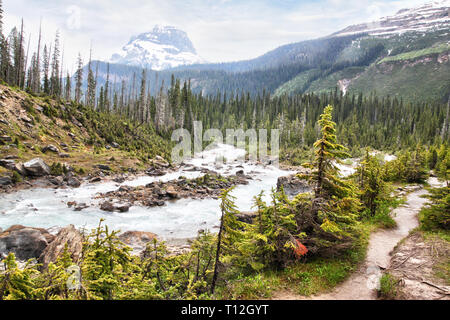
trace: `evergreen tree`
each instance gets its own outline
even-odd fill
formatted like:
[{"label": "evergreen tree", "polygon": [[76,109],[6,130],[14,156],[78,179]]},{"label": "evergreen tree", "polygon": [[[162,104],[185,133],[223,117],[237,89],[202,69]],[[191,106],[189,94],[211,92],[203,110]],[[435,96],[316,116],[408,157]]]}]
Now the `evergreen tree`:
[{"label": "evergreen tree", "polygon": [[78,55],[77,66],[77,70],[75,76],[75,82],[76,80],[75,89],[75,101],[77,104],[80,103],[81,99],[82,91],[81,89],[83,80],[83,62],[81,56],[81,54]]}]

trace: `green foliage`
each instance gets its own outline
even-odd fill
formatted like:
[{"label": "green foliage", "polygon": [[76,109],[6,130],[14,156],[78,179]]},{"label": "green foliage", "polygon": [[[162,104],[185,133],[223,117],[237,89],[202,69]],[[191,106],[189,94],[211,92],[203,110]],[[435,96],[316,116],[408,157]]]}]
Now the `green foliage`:
[{"label": "green foliage", "polygon": [[22,176],[18,173],[19,172],[13,171],[12,176],[12,182],[15,184],[23,181],[23,180]]},{"label": "green foliage", "polygon": [[32,261],[28,261],[23,268],[19,268],[18,264],[13,253],[10,253],[1,263],[4,265],[4,270],[0,272],[0,300],[27,300],[35,298],[35,289],[33,281],[33,276],[38,272],[35,264],[33,265]]},{"label": "green foliage", "polygon": [[393,276],[388,273],[384,273],[380,280],[380,285],[379,294],[380,298],[390,300],[395,299],[396,295],[397,297],[398,287],[397,289],[398,281]]},{"label": "green foliage", "polygon": [[386,180],[391,181],[401,181],[409,183],[423,183],[427,180],[429,176],[427,167],[426,154],[419,144],[413,152],[406,151],[399,156],[398,159],[391,161],[388,166],[385,166],[385,170],[384,174]]},{"label": "green foliage", "polygon": [[431,200],[431,204],[420,211],[419,217],[422,229],[428,231],[436,231],[441,230],[450,231],[450,186],[444,186],[446,187],[430,189],[430,194],[426,197]]},{"label": "green foliage", "polygon": [[304,179],[315,185],[315,196],[299,195],[293,200],[297,212],[296,216],[298,228],[306,234],[307,243],[313,252],[318,253],[322,251],[334,253],[349,247],[358,235],[355,228],[357,215],[361,202],[357,199],[356,186],[349,180],[339,177],[339,171],[336,164],[341,163],[342,158],[348,157],[345,147],[337,143],[335,124],[332,120],[332,106],[327,106],[318,123],[321,128],[321,136],[315,144],[315,157],[313,162],[304,165],[312,169],[311,174],[300,174],[299,178]]}]

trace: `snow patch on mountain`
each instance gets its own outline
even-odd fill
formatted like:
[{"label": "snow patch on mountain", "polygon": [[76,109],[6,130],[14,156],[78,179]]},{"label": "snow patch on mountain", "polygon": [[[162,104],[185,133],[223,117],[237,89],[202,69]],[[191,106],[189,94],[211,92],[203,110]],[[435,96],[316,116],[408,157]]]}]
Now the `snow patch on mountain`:
[{"label": "snow patch on mountain", "polygon": [[142,67],[158,71],[184,65],[189,65],[207,62],[198,55],[192,43],[185,32],[174,27],[168,26],[162,26],[156,25],[152,31],[135,36],[131,38],[127,45],[125,45],[119,53],[114,54],[110,60],[111,63],[115,63]]},{"label": "snow patch on mountain", "polygon": [[333,36],[345,36],[360,33],[367,33],[373,36],[386,36],[408,32],[426,32],[434,30],[450,29],[450,0],[440,0],[429,2],[416,8],[402,9],[392,16],[385,17],[373,22],[355,25],[348,27],[337,33],[333,34]]}]

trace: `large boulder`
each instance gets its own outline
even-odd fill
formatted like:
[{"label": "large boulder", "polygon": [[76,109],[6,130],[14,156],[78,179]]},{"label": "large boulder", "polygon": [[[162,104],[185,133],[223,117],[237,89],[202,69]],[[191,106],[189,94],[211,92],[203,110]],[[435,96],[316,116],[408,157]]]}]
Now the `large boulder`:
[{"label": "large boulder", "polygon": [[49,244],[54,240],[54,236],[47,232],[45,229],[25,227],[20,225],[14,225],[0,234],[0,254],[7,255],[12,251],[19,260],[27,260],[33,258],[38,258]]},{"label": "large boulder", "polygon": [[35,158],[23,164],[23,166],[27,174],[33,176],[39,176],[50,175],[51,172],[49,166],[40,158]]},{"label": "large boulder", "polygon": [[277,185],[277,191],[280,191],[282,186],[283,187],[285,194],[290,198],[294,198],[297,194],[310,192],[314,189],[312,187],[307,181],[299,179],[296,174],[292,174],[294,175],[285,176],[278,178]]},{"label": "large boulder", "polygon": [[81,183],[77,178],[72,176],[67,179],[67,185],[71,187],[76,188],[80,187]]},{"label": "large boulder", "polygon": [[128,231],[119,235],[119,239],[124,243],[132,248],[134,254],[138,254],[145,250],[147,243],[151,242],[152,240],[157,238],[157,235],[153,233],[149,232],[135,231]]},{"label": "large boulder", "polygon": [[39,262],[42,263],[42,268],[46,269],[50,262],[55,262],[59,256],[63,253],[66,246],[71,255],[73,262],[77,263],[81,257],[82,251],[83,238],[80,232],[72,225],[70,225],[60,230],[56,237],[45,249],[42,253],[39,258]]}]

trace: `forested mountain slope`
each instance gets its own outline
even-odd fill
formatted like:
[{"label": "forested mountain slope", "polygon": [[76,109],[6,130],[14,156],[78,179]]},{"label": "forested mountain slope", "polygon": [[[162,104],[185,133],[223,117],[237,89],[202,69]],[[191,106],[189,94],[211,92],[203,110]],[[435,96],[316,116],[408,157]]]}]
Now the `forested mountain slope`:
[{"label": "forested mountain slope", "polygon": [[[149,70],[147,75],[152,93],[156,93],[164,82],[167,87],[172,74],[182,80],[191,79],[191,87],[194,92],[202,92],[206,94],[214,94],[219,91],[228,93],[247,92],[254,96],[265,90],[276,95],[328,91],[337,87],[344,92],[350,91],[368,93],[376,92],[379,96],[390,95],[402,96],[405,100],[418,100],[427,101],[437,99],[446,102],[450,89],[448,77],[450,46],[450,20],[449,16],[450,1],[445,0],[427,4],[417,8],[401,10],[396,15],[373,22],[349,27],[327,37],[290,44],[277,48],[255,59],[229,63],[182,66],[157,72]],[[142,70],[138,67],[115,64],[109,64],[109,79],[119,88],[122,80],[139,83]],[[98,67],[98,88],[106,82],[108,71],[108,65],[103,62],[93,62],[94,69]],[[428,85],[417,89],[417,84],[426,79]]]}]

